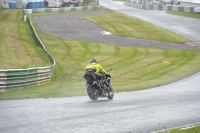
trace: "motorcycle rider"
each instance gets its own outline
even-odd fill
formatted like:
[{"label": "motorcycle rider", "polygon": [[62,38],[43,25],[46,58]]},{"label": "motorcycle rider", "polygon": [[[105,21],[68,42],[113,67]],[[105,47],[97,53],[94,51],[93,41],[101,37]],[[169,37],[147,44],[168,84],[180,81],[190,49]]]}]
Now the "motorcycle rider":
[{"label": "motorcycle rider", "polygon": [[[98,62],[97,59],[93,58],[92,58],[90,62],[91,63],[87,65],[85,69],[86,69],[86,74],[89,73],[95,73],[97,77],[97,79],[102,80],[104,75],[108,76],[108,77],[111,75],[107,74],[107,73]],[[110,84],[110,80],[108,80],[108,84]]]}]

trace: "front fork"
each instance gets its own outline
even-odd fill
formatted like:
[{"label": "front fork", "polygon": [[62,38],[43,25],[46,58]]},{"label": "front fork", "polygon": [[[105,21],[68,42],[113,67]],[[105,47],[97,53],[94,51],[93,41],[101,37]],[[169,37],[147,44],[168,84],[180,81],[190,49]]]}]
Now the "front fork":
[{"label": "front fork", "polygon": [[108,87],[110,86],[110,82],[111,78],[107,77],[103,82],[104,85],[105,83],[106,87]]}]

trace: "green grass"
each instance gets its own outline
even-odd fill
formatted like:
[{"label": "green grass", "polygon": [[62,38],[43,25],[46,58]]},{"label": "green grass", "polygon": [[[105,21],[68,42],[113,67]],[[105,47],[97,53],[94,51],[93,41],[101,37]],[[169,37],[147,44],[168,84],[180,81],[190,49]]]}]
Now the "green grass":
[{"label": "green grass", "polygon": [[129,91],[145,89],[158,86],[182,79],[184,77],[186,77],[200,70],[200,51],[184,51],[168,50],[146,49],[138,49],[134,48],[124,47],[109,46],[100,44],[96,44],[88,42],[70,41],[39,33],[44,43],[55,58],[57,64],[56,65],[53,77],[51,82],[43,85],[28,87],[24,89],[20,90],[14,90],[3,93],[0,93],[0,99],[13,99],[34,98],[38,98],[42,97],[46,98],[53,97],[60,97],[80,95],[86,95],[85,82],[83,78],[84,70],[85,67],[89,62],[92,57],[96,57],[99,61],[102,66],[106,69],[110,67],[114,69],[110,72],[112,76],[112,85],[115,91],[116,92],[125,91]]},{"label": "green grass", "polygon": [[192,13],[188,12],[180,12],[172,11],[168,11],[165,13],[172,14],[182,16],[193,18],[200,19],[200,14],[199,13],[197,14]]},{"label": "green grass", "polygon": [[22,10],[4,10],[0,9],[0,61],[0,69],[21,68],[36,67],[50,65],[50,61],[43,51],[42,52],[41,48],[36,45],[32,37],[32,34],[29,26],[27,22],[22,21],[23,14]]},{"label": "green grass", "polygon": [[147,22],[145,22],[139,19],[124,15],[120,13],[114,12],[113,13],[105,14],[97,16],[92,16],[86,17],[86,20],[89,20],[100,25],[102,27],[109,31],[113,34],[117,36],[121,36],[128,37],[138,38],[150,40],[155,40],[165,42],[179,42],[183,43],[191,41],[191,40],[188,39],[172,32],[165,29],[163,29],[152,24]]},{"label": "green grass", "polygon": [[[85,70],[85,66],[88,64],[92,57],[96,57],[99,61],[102,66],[106,69],[110,67],[114,69],[110,73],[112,77],[112,85],[115,92],[128,91],[134,91],[139,90],[146,89],[170,83],[176,81],[200,71],[200,51],[192,51],[170,50],[136,48],[113,46],[101,44],[97,44],[88,42],[82,42],[74,40],[67,40],[46,34],[42,33],[36,28],[36,30],[46,47],[49,51],[54,57],[56,61],[56,65],[52,80],[48,83],[36,86],[28,87],[18,90],[13,90],[6,92],[0,93],[0,100],[5,99],[15,99],[38,98],[61,97],[86,95],[85,81],[83,77]],[[126,24],[122,25],[122,26],[126,27]],[[35,27],[36,26],[34,21],[33,23]]]},{"label": "green grass", "polygon": [[195,126],[197,127],[193,127],[188,129],[175,129],[170,131],[164,132],[160,132],[163,133],[200,133],[200,126]]}]

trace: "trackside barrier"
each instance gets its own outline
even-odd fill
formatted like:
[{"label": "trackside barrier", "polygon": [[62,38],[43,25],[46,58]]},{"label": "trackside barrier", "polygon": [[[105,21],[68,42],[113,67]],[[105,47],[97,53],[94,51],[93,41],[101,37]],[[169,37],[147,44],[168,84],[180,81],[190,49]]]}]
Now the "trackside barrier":
[{"label": "trackside barrier", "polygon": [[48,52],[41,40],[39,38],[35,30],[29,17],[26,17],[26,13],[27,14],[34,13],[47,12],[45,13],[52,12],[61,12],[70,11],[89,10],[93,10],[98,8],[98,6],[86,6],[82,7],[75,7],[55,8],[48,8],[30,9],[24,9],[25,18],[27,18],[29,24],[31,28],[33,37],[37,45],[40,46],[47,55],[51,61],[52,65],[44,67],[40,67],[23,69],[8,69],[6,70],[0,69],[0,91],[3,91],[7,89],[16,88],[20,88],[32,85],[35,85],[43,83],[50,81],[53,74],[54,69],[56,64],[55,60],[52,55]]},{"label": "trackside barrier", "polygon": [[93,10],[98,8],[98,6],[83,6],[81,7],[71,7],[57,8],[42,8],[32,9],[32,13],[45,13],[58,12],[73,11],[89,10]]},{"label": "trackside barrier", "polygon": [[20,88],[32,85],[35,85],[43,83],[50,81],[53,74],[54,68],[56,63],[54,58],[53,57],[47,50],[40,39],[39,38],[34,28],[30,19],[28,17],[28,22],[31,28],[33,37],[37,45],[40,46],[50,59],[52,64],[52,65],[44,67],[40,67],[23,69],[10,69],[4,70],[0,69],[0,90],[3,91],[7,89],[14,88]]},{"label": "trackside barrier", "polygon": [[136,8],[142,9],[153,10],[157,10],[170,11],[185,12],[189,12],[194,13],[194,7],[188,7],[178,6],[174,6],[158,5],[152,5],[142,4],[138,4],[130,2],[124,2],[124,5],[129,6]]}]

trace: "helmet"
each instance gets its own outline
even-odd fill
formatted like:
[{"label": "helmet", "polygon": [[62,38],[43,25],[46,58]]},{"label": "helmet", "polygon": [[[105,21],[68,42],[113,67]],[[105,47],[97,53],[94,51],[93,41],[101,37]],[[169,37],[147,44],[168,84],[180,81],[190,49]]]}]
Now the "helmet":
[{"label": "helmet", "polygon": [[98,61],[94,58],[92,58],[90,62],[91,64],[93,62],[98,63]]}]

